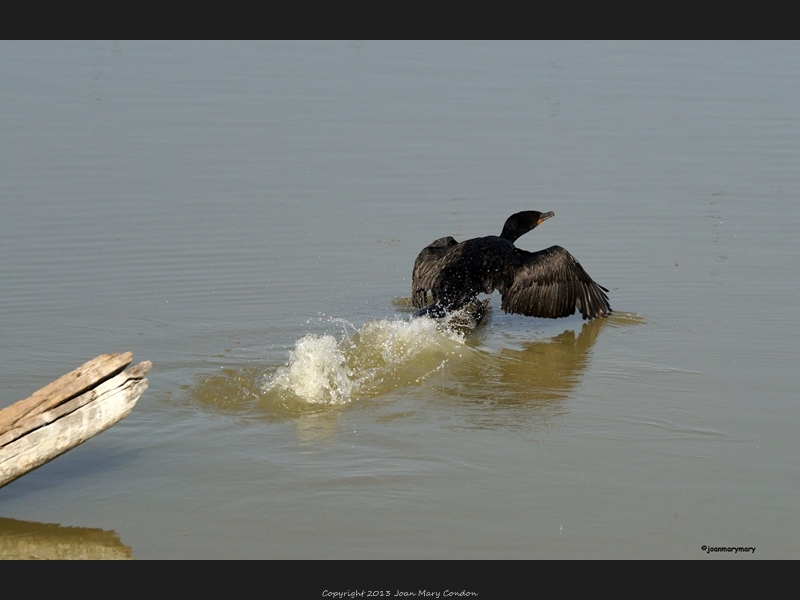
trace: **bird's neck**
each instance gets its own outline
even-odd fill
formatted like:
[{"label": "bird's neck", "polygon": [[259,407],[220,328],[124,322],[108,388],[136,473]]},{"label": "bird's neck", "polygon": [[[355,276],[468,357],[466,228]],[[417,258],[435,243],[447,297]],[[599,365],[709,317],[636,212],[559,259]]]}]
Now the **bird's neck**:
[{"label": "bird's neck", "polygon": [[500,237],[509,241],[513,243],[528,231],[520,231],[516,228],[512,226],[506,225],[504,227]]}]

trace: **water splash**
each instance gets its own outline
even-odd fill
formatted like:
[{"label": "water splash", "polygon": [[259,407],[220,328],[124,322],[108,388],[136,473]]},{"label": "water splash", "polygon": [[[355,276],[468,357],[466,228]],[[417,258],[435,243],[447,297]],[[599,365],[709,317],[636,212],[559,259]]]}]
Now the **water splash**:
[{"label": "water splash", "polygon": [[370,321],[349,336],[345,326],[343,336],[339,341],[334,336],[309,334],[298,340],[289,355],[288,363],[266,378],[263,388],[265,392],[279,393],[284,400],[292,398],[306,403],[323,404],[344,404],[357,398],[377,395],[401,386],[417,383],[429,375],[441,369],[451,355],[465,351],[463,332],[427,318],[419,318],[406,321],[385,319]]}]

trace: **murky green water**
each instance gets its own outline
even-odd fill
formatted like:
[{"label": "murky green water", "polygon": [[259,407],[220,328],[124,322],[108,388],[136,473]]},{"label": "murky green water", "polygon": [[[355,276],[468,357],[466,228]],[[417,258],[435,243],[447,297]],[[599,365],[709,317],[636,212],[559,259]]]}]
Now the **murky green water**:
[{"label": "murky green water", "polygon": [[[63,539],[56,526],[85,529],[76,554],[147,558],[715,558],[701,546],[755,546],[757,558],[797,558],[799,391],[796,311],[800,180],[800,46],[796,43],[461,43],[375,42],[265,43],[1,42],[0,47],[0,366],[0,406],[9,405],[100,353],[132,350],[135,360],[153,360],[149,387],[130,416],[108,431],[0,491],[6,553],[32,552],[9,541],[27,526],[40,539]],[[465,337],[406,322],[412,261],[435,238],[498,234],[508,214],[529,208],[557,215],[517,243],[528,251],[562,244],[609,293],[614,316],[586,324],[576,317],[552,321],[502,314],[496,295],[487,322]]]}]

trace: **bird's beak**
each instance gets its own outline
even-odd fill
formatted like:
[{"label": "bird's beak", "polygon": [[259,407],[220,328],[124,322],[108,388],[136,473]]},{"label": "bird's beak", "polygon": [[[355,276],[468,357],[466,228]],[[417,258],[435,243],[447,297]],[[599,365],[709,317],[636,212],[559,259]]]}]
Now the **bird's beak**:
[{"label": "bird's beak", "polygon": [[546,220],[554,216],[554,212],[550,211],[552,212],[543,213],[541,214],[539,219],[537,223],[537,227],[539,225]]}]

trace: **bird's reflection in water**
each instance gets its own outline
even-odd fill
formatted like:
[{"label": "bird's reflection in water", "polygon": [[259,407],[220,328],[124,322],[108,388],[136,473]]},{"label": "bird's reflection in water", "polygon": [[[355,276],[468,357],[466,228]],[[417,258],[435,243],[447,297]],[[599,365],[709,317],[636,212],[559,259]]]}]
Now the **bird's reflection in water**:
[{"label": "bird's reflection in water", "polygon": [[549,338],[520,342],[517,348],[503,347],[493,351],[477,350],[470,359],[460,363],[454,363],[452,368],[427,382],[437,395],[471,408],[463,426],[484,428],[509,427],[516,428],[529,426],[532,421],[546,422],[550,417],[567,412],[562,402],[572,395],[581,381],[590,359],[592,349],[602,329],[616,318],[613,314],[607,318],[584,322],[578,333],[570,329]]}]

